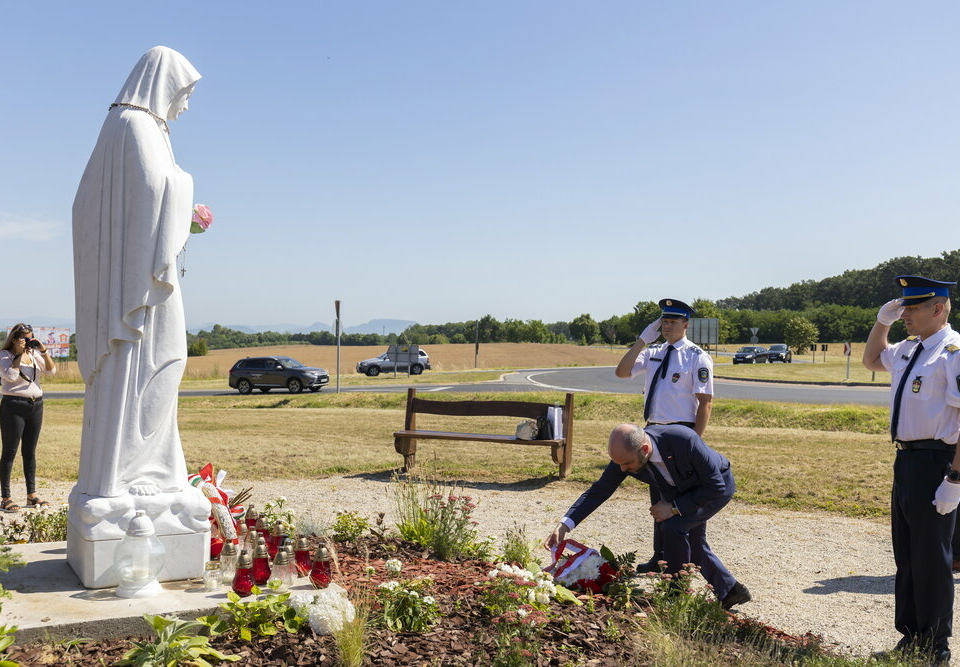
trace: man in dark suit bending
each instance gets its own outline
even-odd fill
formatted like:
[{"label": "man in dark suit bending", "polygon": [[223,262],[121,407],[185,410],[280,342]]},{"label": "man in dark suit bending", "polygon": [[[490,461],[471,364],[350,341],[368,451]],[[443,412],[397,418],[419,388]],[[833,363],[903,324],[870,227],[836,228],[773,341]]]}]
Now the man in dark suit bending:
[{"label": "man in dark suit bending", "polygon": [[697,564],[725,610],[746,602],[752,598],[746,586],[736,580],[710,548],[706,539],[706,522],[728,504],[736,489],[729,461],[711,448],[692,429],[676,425],[653,425],[643,429],[634,424],[621,424],[612,431],[608,444],[609,463],[599,479],[579,497],[547,540],[546,545],[551,548],[564,539],[566,535],[611,496],[628,475],[658,488],[662,499],[650,507],[650,513],[662,529],[667,573],[676,574],[687,562]]}]

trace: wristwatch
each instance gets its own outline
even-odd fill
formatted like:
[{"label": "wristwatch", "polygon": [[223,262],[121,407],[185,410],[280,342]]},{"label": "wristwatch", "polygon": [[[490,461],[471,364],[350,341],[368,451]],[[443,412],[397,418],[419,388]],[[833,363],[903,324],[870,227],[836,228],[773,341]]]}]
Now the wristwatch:
[{"label": "wristwatch", "polygon": [[950,469],[946,476],[946,477],[950,482],[955,483],[960,483],[960,470]]},{"label": "wristwatch", "polygon": [[[672,511],[673,516],[677,516],[681,514],[675,503],[671,505]],[[957,481],[960,481],[960,477],[959,475]]]}]

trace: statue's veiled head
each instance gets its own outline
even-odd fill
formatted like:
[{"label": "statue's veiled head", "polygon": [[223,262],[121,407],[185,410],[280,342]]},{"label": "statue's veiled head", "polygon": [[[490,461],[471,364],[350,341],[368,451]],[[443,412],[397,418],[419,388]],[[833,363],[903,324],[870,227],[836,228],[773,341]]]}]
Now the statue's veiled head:
[{"label": "statue's veiled head", "polygon": [[169,120],[175,120],[183,110],[187,109],[187,101],[201,75],[181,53],[167,47],[157,46],[147,51],[141,58],[128,77],[115,102],[145,107],[160,117]]}]

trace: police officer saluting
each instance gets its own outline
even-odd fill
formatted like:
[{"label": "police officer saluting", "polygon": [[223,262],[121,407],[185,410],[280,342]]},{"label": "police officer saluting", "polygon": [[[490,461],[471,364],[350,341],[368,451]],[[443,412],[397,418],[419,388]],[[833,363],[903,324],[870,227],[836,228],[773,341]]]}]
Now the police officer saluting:
[{"label": "police officer saluting", "polygon": [[[863,363],[870,370],[891,372],[891,438],[896,446],[891,511],[892,540],[896,567],[895,594],[895,627],[903,636],[893,651],[928,651],[933,664],[947,664],[950,660],[948,641],[952,633],[954,587],[952,573],[952,542],[957,504],[960,500],[960,461],[955,450],[960,432],[960,335],[946,322],[950,311],[949,288],[957,284],[914,276],[896,276],[897,285],[902,288],[902,298],[889,301],[880,310],[865,347]],[[890,325],[903,318],[909,338],[891,346],[887,341]]]},{"label": "police officer saluting", "polygon": [[[662,316],[646,327],[635,344],[629,349],[616,367],[615,374],[621,378],[630,378],[645,370],[644,395],[644,419],[647,425],[678,424],[692,428],[699,436],[703,435],[710,417],[713,393],[713,362],[711,356],[691,343],[685,336],[690,317],[695,314],[695,310],[683,302],[675,299],[664,299],[658,302]],[[657,562],[664,559],[661,525],[654,523],[654,555],[648,562],[638,566],[638,571],[659,571]],[[651,507],[661,500],[657,486],[650,485]],[[665,342],[661,345],[653,345],[662,332]]]}]

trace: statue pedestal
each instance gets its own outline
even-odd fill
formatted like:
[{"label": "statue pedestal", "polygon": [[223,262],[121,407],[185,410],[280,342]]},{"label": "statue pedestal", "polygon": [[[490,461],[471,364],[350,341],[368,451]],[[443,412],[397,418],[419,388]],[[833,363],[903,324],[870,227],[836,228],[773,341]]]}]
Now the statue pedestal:
[{"label": "statue pedestal", "polygon": [[203,577],[205,563],[209,560],[210,540],[210,503],[197,488],[189,486],[182,491],[143,496],[129,494],[116,497],[100,497],[79,493],[76,488],[70,493],[67,533],[67,561],[86,588],[106,588],[118,586],[119,577],[113,566],[115,550],[124,536],[128,522],[142,509],[152,521],[158,538],[166,549],[165,563],[158,578],[161,582]]}]

